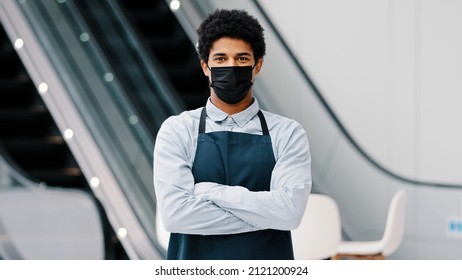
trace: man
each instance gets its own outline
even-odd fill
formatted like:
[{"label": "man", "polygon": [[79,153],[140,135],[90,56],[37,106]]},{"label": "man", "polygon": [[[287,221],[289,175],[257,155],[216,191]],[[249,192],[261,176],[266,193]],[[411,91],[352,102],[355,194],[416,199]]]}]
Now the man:
[{"label": "man", "polygon": [[210,97],[205,106],[167,119],[159,130],[154,151],[154,182],[158,206],[167,231],[171,232],[167,255],[167,259],[294,259],[290,230],[297,228],[304,213],[311,186],[311,160],[307,138],[304,130],[297,122],[272,113],[260,110],[259,105],[252,92],[253,81],[261,70],[266,47],[262,28],[256,19],[242,10],[217,10],[203,21],[198,30],[198,49],[202,70],[210,82]]}]

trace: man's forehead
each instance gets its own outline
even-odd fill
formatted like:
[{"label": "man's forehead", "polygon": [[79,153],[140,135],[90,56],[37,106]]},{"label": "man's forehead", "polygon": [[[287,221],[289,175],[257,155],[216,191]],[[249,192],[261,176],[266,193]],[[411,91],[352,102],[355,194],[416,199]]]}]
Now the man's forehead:
[{"label": "man's forehead", "polygon": [[217,40],[212,44],[210,51],[210,55],[218,54],[223,55],[230,56],[230,55],[234,56],[239,55],[248,55],[253,56],[253,50],[249,43],[243,40],[225,37]]}]

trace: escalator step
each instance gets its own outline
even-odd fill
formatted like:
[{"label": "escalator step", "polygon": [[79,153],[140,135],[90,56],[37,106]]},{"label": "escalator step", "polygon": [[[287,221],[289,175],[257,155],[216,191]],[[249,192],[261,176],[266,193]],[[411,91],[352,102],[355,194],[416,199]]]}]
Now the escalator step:
[{"label": "escalator step", "polygon": [[45,182],[49,186],[61,187],[78,188],[82,188],[87,185],[86,179],[79,168],[60,168],[52,169],[40,168],[35,169],[29,169],[28,172],[32,177],[40,181]]},{"label": "escalator step", "polygon": [[46,138],[40,138],[36,139],[32,138],[26,138],[2,140],[1,141],[7,152],[12,159],[13,157],[17,164],[27,170],[37,168],[56,168],[66,166],[68,162],[69,151],[63,139],[59,137],[48,137]]},{"label": "escalator step", "polygon": [[10,109],[4,109],[0,110],[0,131],[0,138],[36,137],[48,135],[50,132],[51,117],[45,107],[39,105],[23,109],[12,108]]},{"label": "escalator step", "polygon": [[154,10],[158,8],[161,4],[160,1],[165,1],[163,0],[154,1],[138,0],[119,0],[120,3],[125,7],[129,9],[140,10],[147,10],[149,9]]},{"label": "escalator step", "polygon": [[12,55],[8,55],[3,57],[0,56],[0,63],[3,67],[0,67],[0,76],[3,78],[9,78],[13,79],[22,69],[20,62],[18,57]]},{"label": "escalator step", "polygon": [[170,18],[168,14],[164,14],[154,15],[148,12],[138,12],[128,11],[127,16],[133,23],[137,27],[139,31],[147,37],[167,37],[171,36],[173,28],[175,27],[174,22],[172,18]]},{"label": "escalator step", "polygon": [[2,78],[6,77],[10,78],[14,78],[17,73],[21,70],[22,66],[20,60],[8,37],[4,36],[0,36],[0,63],[3,67],[0,67],[0,75]]},{"label": "escalator step", "polygon": [[159,60],[165,63],[170,63],[175,64],[182,63],[188,59],[189,54],[184,51],[185,47],[190,47],[191,43],[187,39],[186,37],[179,35],[164,38],[158,37],[152,37],[147,40],[148,45]]},{"label": "escalator step", "polygon": [[0,79],[0,96],[1,100],[0,104],[0,108],[15,108],[29,106],[33,105],[36,101],[35,96],[37,95],[35,91],[35,87],[31,81],[27,79],[23,79],[24,76],[20,76],[15,79]]},{"label": "escalator step", "polygon": [[188,107],[191,108],[198,108],[203,106],[206,104],[208,97],[203,95],[204,94],[192,92],[190,94],[184,93],[183,98],[186,104],[188,104]]},{"label": "escalator step", "polygon": [[165,69],[168,74],[175,83],[177,90],[181,92],[184,91],[197,91],[201,96],[209,92],[207,91],[208,85],[208,80],[207,78],[200,69],[200,65],[198,60],[194,59],[194,61],[186,61],[180,65],[169,65]]}]

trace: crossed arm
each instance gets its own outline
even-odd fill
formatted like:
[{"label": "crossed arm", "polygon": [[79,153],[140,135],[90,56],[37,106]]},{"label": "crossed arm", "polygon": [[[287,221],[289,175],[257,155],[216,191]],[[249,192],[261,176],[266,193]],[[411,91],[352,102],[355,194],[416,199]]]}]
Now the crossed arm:
[{"label": "crossed arm", "polygon": [[260,192],[253,192],[242,186],[230,186],[209,182],[194,184],[194,179],[191,172],[192,166],[192,158],[188,151],[195,151],[195,142],[186,140],[184,136],[180,135],[170,125],[163,125],[158,134],[154,154],[154,182],[158,206],[165,224],[165,228],[171,232],[206,235],[219,234],[229,234],[254,231],[264,229],[292,230],[297,227],[303,215],[311,186],[311,177],[310,168],[311,160],[308,142],[305,132],[301,127],[294,130],[286,143],[276,143],[277,159],[272,175],[270,191]]}]

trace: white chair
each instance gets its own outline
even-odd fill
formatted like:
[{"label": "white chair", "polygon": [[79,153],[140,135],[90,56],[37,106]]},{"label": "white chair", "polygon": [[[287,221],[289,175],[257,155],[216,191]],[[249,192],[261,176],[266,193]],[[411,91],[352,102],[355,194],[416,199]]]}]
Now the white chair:
[{"label": "white chair", "polygon": [[338,247],[337,254],[334,258],[337,259],[351,258],[356,259],[383,259],[395,252],[400,245],[402,241],[404,233],[405,221],[406,195],[405,190],[401,188],[393,197],[389,207],[385,229],[382,237],[380,240],[372,241],[342,241]]},{"label": "white chair", "polygon": [[310,194],[305,213],[300,225],[297,229],[292,231],[292,237],[294,249],[295,259],[302,260],[329,259],[335,256],[339,244],[341,240],[341,227],[339,211],[336,202],[331,198],[325,195],[319,194]]}]

